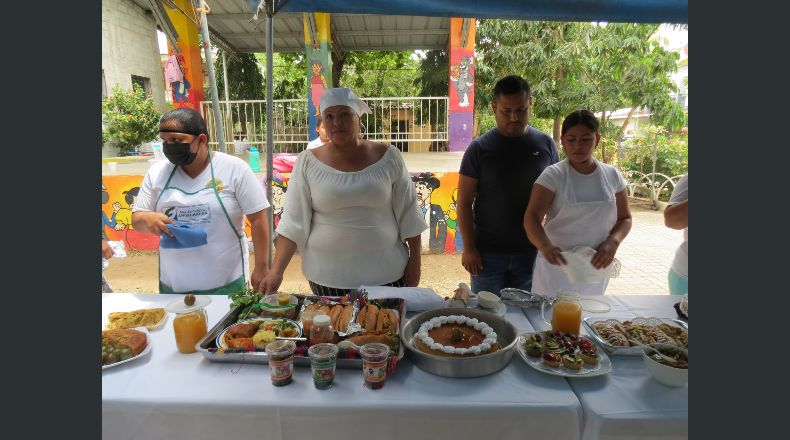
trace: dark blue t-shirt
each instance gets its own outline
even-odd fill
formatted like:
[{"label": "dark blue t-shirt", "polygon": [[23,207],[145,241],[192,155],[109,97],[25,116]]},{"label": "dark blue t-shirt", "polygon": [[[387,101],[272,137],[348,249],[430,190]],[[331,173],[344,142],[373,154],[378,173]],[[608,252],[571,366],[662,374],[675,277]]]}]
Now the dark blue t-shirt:
[{"label": "dark blue t-shirt", "polygon": [[546,167],[559,161],[557,151],[553,138],[530,126],[526,134],[518,137],[506,137],[495,128],[473,140],[465,153],[460,168],[460,174],[479,180],[473,206],[475,239],[479,251],[505,253],[530,253],[536,256],[537,250],[528,240],[523,224],[524,213],[528,204],[533,184]]}]

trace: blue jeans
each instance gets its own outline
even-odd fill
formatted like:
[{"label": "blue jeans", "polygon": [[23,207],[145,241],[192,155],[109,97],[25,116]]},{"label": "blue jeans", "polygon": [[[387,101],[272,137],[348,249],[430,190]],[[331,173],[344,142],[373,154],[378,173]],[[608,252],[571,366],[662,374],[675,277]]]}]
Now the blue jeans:
[{"label": "blue jeans", "polygon": [[532,277],[535,260],[535,255],[529,254],[501,254],[480,252],[483,267],[476,276],[471,276],[471,290],[476,293],[483,290],[499,295],[501,289],[508,287],[530,291],[532,284]]}]

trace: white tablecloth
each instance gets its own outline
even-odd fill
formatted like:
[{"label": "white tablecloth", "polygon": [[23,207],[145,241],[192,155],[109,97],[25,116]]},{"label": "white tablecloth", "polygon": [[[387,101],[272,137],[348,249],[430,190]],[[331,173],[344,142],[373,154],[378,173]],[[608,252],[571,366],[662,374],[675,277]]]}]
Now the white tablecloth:
[{"label": "white tablecloth", "polygon": [[[656,382],[645,368],[641,357],[631,357],[612,355],[613,371],[605,376],[567,380],[581,402],[584,410],[583,440],[640,439],[663,440],[688,438],[688,385],[680,388],[670,388]],[[623,319],[642,317],[676,318],[677,314],[672,305],[680,300],[680,296],[651,296],[633,295],[629,296],[610,296],[600,297],[612,304],[612,309],[606,313],[583,313],[584,317],[590,316]],[[529,309],[526,314],[534,328],[544,330],[550,328],[540,316],[540,309]]]},{"label": "white tablecloth", "polygon": [[[537,372],[529,367],[515,354],[511,363],[499,373],[475,379],[451,379],[432,375],[416,368],[404,357],[381,391],[364,388],[360,370],[338,369],[334,387],[329,390],[318,390],[313,387],[309,368],[296,366],[293,383],[281,388],[271,386],[268,365],[209,362],[200,353],[182,354],[176,350],[171,315],[163,329],[151,332],[152,351],[145,357],[102,372],[102,434],[107,439],[321,439],[418,439],[422,438],[485,439],[515,439],[534,438],[579,439],[582,431],[582,408],[566,380]],[[162,305],[179,296],[125,294],[102,295],[102,314]],[[228,311],[228,298],[216,296],[207,310],[211,327]],[[533,330],[520,309],[511,308],[505,317],[524,332]]]}]

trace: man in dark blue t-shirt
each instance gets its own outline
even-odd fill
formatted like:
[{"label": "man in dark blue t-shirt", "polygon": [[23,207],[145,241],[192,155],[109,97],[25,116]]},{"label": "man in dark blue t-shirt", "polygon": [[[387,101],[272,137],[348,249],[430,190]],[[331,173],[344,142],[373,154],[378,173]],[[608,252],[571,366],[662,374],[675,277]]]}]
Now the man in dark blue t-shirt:
[{"label": "man in dark blue t-shirt", "polygon": [[463,240],[462,264],[471,275],[471,287],[474,292],[485,290],[498,294],[502,288],[509,287],[531,290],[533,268],[537,250],[528,240],[523,224],[523,220],[533,184],[545,168],[558,161],[557,149],[551,137],[528,125],[531,101],[529,83],[519,76],[511,75],[499,80],[494,87],[492,107],[498,126],[472,141],[465,153],[460,167],[457,204],[458,224]]}]

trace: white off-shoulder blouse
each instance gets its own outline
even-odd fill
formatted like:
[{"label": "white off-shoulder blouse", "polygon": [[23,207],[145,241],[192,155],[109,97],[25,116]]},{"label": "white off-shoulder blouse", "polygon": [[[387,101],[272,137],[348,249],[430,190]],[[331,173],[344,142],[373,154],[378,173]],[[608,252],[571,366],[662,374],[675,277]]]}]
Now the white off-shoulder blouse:
[{"label": "white off-shoulder blouse", "polygon": [[360,171],[344,172],[335,169],[317,159],[310,150],[303,151],[296,162],[287,185],[284,210],[276,232],[295,242],[302,256],[302,270],[305,277],[312,282],[329,287],[348,289],[366,285],[380,285],[396,281],[403,276],[408,257],[405,239],[419,235],[428,228],[417,202],[415,188],[399,150],[391,144],[381,159]]}]

